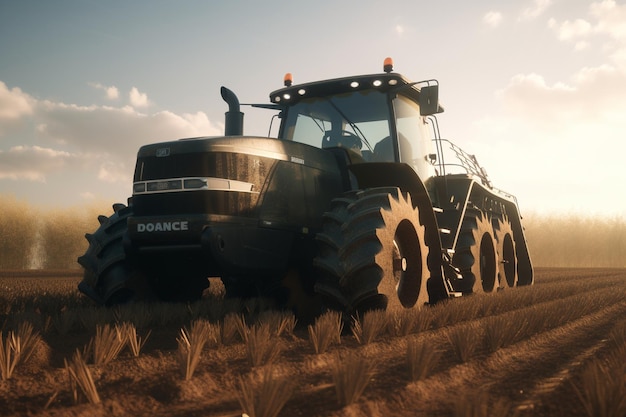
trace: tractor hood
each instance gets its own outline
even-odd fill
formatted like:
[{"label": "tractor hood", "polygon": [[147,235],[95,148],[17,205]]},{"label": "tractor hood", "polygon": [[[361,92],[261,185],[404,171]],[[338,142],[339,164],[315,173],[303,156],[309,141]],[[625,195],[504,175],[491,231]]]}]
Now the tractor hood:
[{"label": "tractor hood", "polygon": [[319,222],[319,213],[332,197],[342,192],[341,176],[333,153],[300,143],[260,137],[231,136],[227,137],[203,137],[146,145],[141,148],[138,153],[133,185],[133,201],[135,216],[165,216],[183,213],[194,214],[251,217],[258,218],[271,225],[285,222],[307,226]]}]

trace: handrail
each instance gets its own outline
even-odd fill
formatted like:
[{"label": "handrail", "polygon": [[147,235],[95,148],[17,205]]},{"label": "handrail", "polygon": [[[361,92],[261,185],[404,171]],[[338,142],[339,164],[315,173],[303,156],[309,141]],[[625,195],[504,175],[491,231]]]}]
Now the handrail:
[{"label": "handrail", "polygon": [[[488,176],[486,171],[478,162],[476,156],[467,152],[447,139],[435,138],[437,154],[437,161],[435,165],[437,168],[437,176],[444,176],[454,174],[448,169],[453,167],[460,168],[463,173],[479,178],[483,185],[500,194],[512,200],[517,204],[517,198],[506,192],[493,186]],[[444,152],[445,149],[449,149],[458,162],[448,163],[445,161]]]},{"label": "handrail", "polygon": [[[484,185],[492,189],[493,187],[485,169],[478,163],[476,156],[468,153],[447,139],[433,139],[437,144],[437,161],[438,175],[446,175],[448,167],[459,167],[463,169],[465,173],[479,178]],[[451,150],[458,162],[454,163],[446,163],[444,157],[444,144],[448,144],[447,149]]]}]

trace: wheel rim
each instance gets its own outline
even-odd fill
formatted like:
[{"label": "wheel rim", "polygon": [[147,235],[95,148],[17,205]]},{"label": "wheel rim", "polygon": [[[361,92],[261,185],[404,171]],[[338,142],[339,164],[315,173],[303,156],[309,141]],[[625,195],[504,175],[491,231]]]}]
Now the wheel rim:
[{"label": "wheel rim", "polygon": [[503,247],[503,258],[505,278],[509,286],[512,287],[515,285],[515,275],[517,266],[516,263],[515,249],[513,241],[511,235],[507,233],[504,238]]},{"label": "wheel rim", "polygon": [[482,237],[480,245],[480,272],[483,290],[486,292],[490,292],[494,289],[497,271],[495,249],[493,240],[487,232]]},{"label": "wheel rim", "polygon": [[422,258],[420,242],[416,231],[411,222],[405,219],[398,226],[394,235],[393,266],[393,273],[395,284],[395,293],[402,306],[406,308],[413,307],[416,303],[420,292],[422,276]]}]

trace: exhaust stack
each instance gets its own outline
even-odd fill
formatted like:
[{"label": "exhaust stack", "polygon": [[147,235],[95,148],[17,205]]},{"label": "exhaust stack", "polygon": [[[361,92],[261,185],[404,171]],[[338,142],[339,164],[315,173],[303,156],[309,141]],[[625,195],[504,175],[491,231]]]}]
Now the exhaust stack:
[{"label": "exhaust stack", "polygon": [[225,113],[225,136],[243,136],[243,121],[244,113],[240,111],[240,106],[239,101],[235,93],[222,85],[221,90],[221,95],[223,99],[229,106],[229,111]]}]

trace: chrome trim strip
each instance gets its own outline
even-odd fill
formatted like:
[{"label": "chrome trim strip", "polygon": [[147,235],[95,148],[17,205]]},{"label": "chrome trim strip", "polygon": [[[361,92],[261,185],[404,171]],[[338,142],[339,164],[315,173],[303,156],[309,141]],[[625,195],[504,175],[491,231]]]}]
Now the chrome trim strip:
[{"label": "chrome trim strip", "polygon": [[182,192],[207,190],[216,191],[229,191],[259,194],[259,192],[253,190],[254,184],[240,181],[221,178],[209,177],[183,177],[181,178],[173,178],[145,181],[141,181],[133,183],[133,195],[140,195],[161,193]]}]

